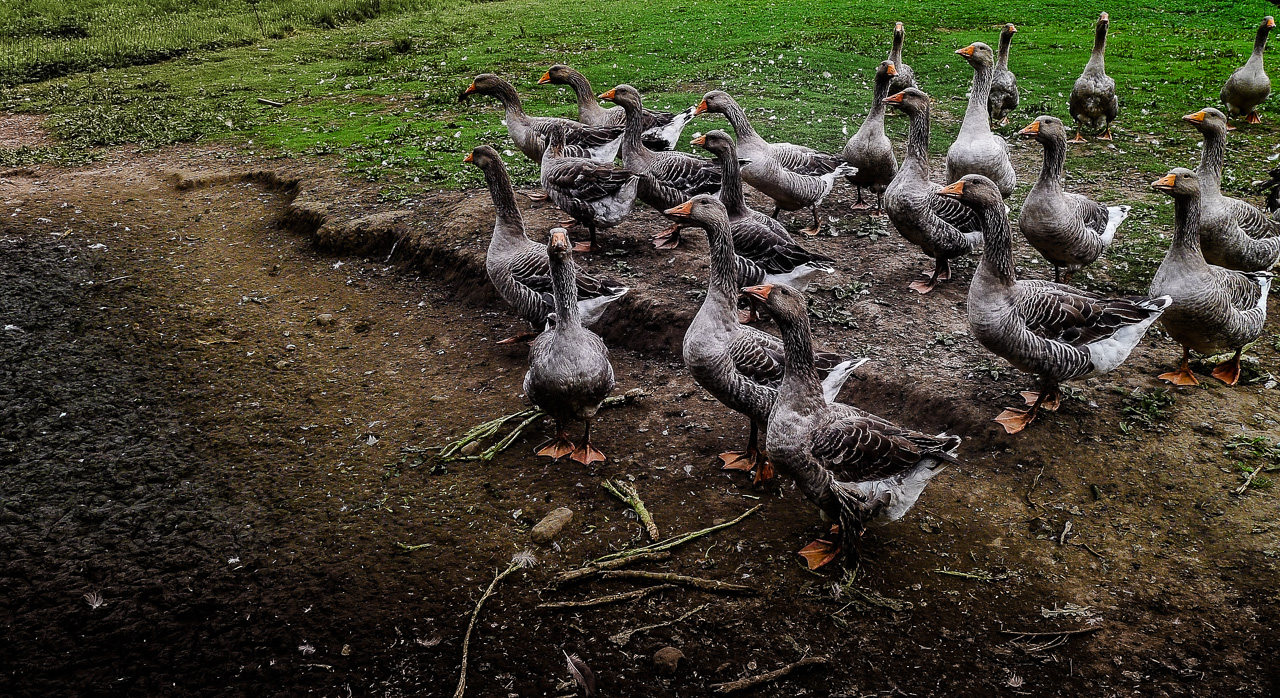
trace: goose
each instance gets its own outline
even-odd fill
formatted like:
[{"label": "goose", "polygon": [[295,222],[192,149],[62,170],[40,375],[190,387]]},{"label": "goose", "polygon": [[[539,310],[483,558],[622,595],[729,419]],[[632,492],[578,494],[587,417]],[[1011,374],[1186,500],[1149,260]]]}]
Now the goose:
[{"label": "goose", "polygon": [[[758,448],[758,431],[765,427],[782,377],[783,345],[778,338],[740,323],[735,306],[743,282],[735,261],[734,239],[728,211],[723,203],[710,195],[701,195],[664,212],[668,216],[705,229],[710,244],[711,266],[707,295],[685,334],[683,342],[684,361],[695,381],[726,406],[748,417],[751,422],[751,433],[746,450],[721,453],[724,469],[739,470],[756,469],[756,483],[772,479],[772,466]],[[817,369],[823,376],[824,395],[828,402],[833,400],[853,370],[865,362],[845,360],[834,354],[818,351],[813,358]]]},{"label": "goose", "polygon": [[1233,72],[1221,89],[1220,98],[1233,116],[1244,117],[1247,123],[1253,124],[1262,123],[1256,109],[1270,94],[1271,84],[1264,68],[1264,52],[1269,33],[1276,25],[1273,16],[1266,16],[1258,28],[1252,53],[1244,65]]},{"label": "goose", "polygon": [[899,233],[935,260],[935,268],[925,274],[930,278],[912,282],[910,288],[922,294],[931,292],[939,282],[950,278],[950,259],[974,252],[982,243],[980,226],[973,212],[949,199],[936,195],[941,187],[931,180],[928,154],[930,131],[930,109],[928,96],[914,87],[883,99],[885,104],[902,110],[910,118],[906,154],[901,167],[885,192],[884,207],[890,221]]},{"label": "goose", "polygon": [[1008,114],[1017,108],[1020,98],[1015,75],[1007,68],[1012,37],[1018,30],[1014,24],[1009,23],[1002,29],[991,90],[988,97],[988,109],[991,122],[1003,125],[1008,122]]},{"label": "goose", "polygon": [[1112,243],[1119,227],[1129,214],[1130,206],[1104,206],[1082,195],[1064,191],[1063,172],[1067,139],[1066,128],[1061,120],[1051,116],[1041,116],[1017,133],[1037,141],[1043,146],[1044,154],[1040,177],[1025,200],[1019,216],[1019,228],[1030,244],[1054,265],[1054,281],[1068,283],[1074,272],[1096,260]]},{"label": "goose", "polygon": [[1162,374],[1158,377],[1176,385],[1197,385],[1198,381],[1190,370],[1189,359],[1191,349],[1210,355],[1226,349],[1234,350],[1233,357],[1215,367],[1211,375],[1229,385],[1236,385],[1240,376],[1240,358],[1244,347],[1256,340],[1263,330],[1266,318],[1267,297],[1272,277],[1270,272],[1244,272],[1228,269],[1207,263],[1200,250],[1201,241],[1197,231],[1202,213],[1203,183],[1197,181],[1199,174],[1177,167],[1164,177],[1152,183],[1153,188],[1172,196],[1175,208],[1175,225],[1172,243],[1152,281],[1151,293],[1167,294],[1173,298],[1172,306],[1161,319],[1162,326],[1184,349],[1179,370]]},{"label": "goose", "polygon": [[[589,82],[580,72],[564,64],[555,64],[540,79],[538,84],[558,84],[569,85],[575,93],[580,122],[593,126],[626,126],[625,110],[618,106],[605,109],[600,106]],[[644,109],[642,141],[645,146],[654,150],[670,150],[675,147],[686,125],[694,118],[696,105],[678,113],[662,112]]]},{"label": "goose", "polygon": [[791,472],[803,493],[826,517],[839,523],[840,542],[818,540],[799,551],[812,569],[827,564],[845,549],[856,560],[857,543],[869,522],[898,520],[915,504],[930,479],[942,471],[946,462],[956,462],[955,451],[962,439],[945,433],[931,436],[897,425],[848,404],[828,402],[814,358],[806,302],[802,293],[784,285],[764,285],[742,289],[760,302],[775,321],[783,335],[784,359],[783,376],[767,422],[766,451],[777,466]]},{"label": "goose", "polygon": [[511,138],[519,150],[532,161],[540,163],[545,148],[548,131],[552,124],[560,124],[565,130],[567,144],[584,148],[591,158],[603,162],[612,162],[616,157],[620,147],[623,130],[622,126],[588,126],[572,120],[553,117],[531,117],[524,113],[520,98],[512,85],[496,75],[487,73],[476,76],[460,97],[460,101],[465,101],[471,94],[481,94],[495,97],[504,107],[506,125]]},{"label": "goose", "polygon": [[1110,126],[1118,114],[1118,101],[1115,89],[1115,80],[1106,75],[1104,58],[1109,16],[1107,12],[1102,12],[1096,24],[1094,44],[1091,55],[1080,77],[1075,81],[1069,100],[1069,110],[1077,129],[1076,137],[1069,143],[1085,143],[1082,133],[1087,132],[1091,135],[1101,132],[1100,139],[1111,140]]},{"label": "goose", "polygon": [[[644,146],[641,136],[643,129],[643,106],[641,94],[633,86],[622,84],[600,95],[601,99],[612,101],[623,107],[627,120],[620,154],[625,168],[641,176],[638,195],[643,202],[660,211],[676,206],[698,193],[717,193],[721,189],[722,174],[720,168],[714,161],[677,151],[655,152]],[[654,236],[653,244],[661,248],[677,245],[680,225],[676,224]]]},{"label": "goose", "polygon": [[738,140],[739,156],[751,162],[740,170],[743,180],[775,201],[774,219],[780,210],[793,211],[809,207],[813,217],[813,226],[800,231],[810,236],[817,235],[821,228],[816,208],[831,191],[837,178],[856,174],[856,168],[843,163],[840,156],[824,154],[810,148],[789,143],[769,143],[759,136],[750,123],[743,108],[727,93],[717,90],[706,93],[697,107],[697,113],[716,113],[724,115],[733,127]]},{"label": "goose", "polygon": [[856,168],[858,172],[847,179],[857,189],[857,202],[854,209],[868,207],[862,201],[862,187],[867,187],[877,195],[877,210],[883,211],[883,199],[884,191],[897,173],[897,163],[891,143],[884,131],[885,105],[882,100],[889,95],[891,81],[898,72],[892,61],[886,60],[881,63],[875,74],[874,93],[871,110],[858,130],[847,142],[842,152],[844,162]]},{"label": "goose", "polygon": [[[486,272],[500,297],[539,332],[543,331],[548,316],[554,309],[549,262],[545,246],[536,244],[527,237],[524,224],[506,168],[498,153],[491,146],[483,145],[474,149],[463,161],[477,166],[483,173],[495,207],[496,217],[493,232],[485,260]],[[585,324],[592,325],[600,319],[608,305],[626,294],[629,288],[612,279],[593,277],[576,267],[578,313]],[[498,342],[504,344],[531,339],[535,334],[526,333]]]},{"label": "goose", "polygon": [[[556,460],[566,455],[584,465],[605,460],[605,455],[591,444],[592,419],[615,385],[614,372],[608,357],[608,349],[599,336],[583,327],[577,296],[577,287],[570,243],[565,228],[555,228],[551,232],[546,252],[550,265],[555,311],[548,316],[548,328],[531,343],[529,353],[530,365],[523,382],[524,391],[531,401],[552,417],[556,425],[556,436],[537,451],[537,455],[548,456]],[[565,425],[575,419],[586,422],[582,445],[575,446],[567,437]]]},{"label": "goose", "polygon": [[541,185],[555,204],[578,222],[587,227],[590,233],[589,241],[575,246],[576,252],[590,252],[595,250],[596,228],[609,228],[618,224],[630,213],[637,194],[640,178],[632,172],[586,158],[564,156],[564,130],[560,124],[553,124],[549,130],[548,145],[544,152],[541,170]]},{"label": "goose", "polygon": [[968,174],[981,174],[996,182],[1005,198],[1010,196],[1016,184],[1016,176],[1008,154],[1009,147],[1005,139],[991,132],[988,100],[994,74],[994,56],[990,46],[977,42],[954,52],[964,57],[975,70],[968,104],[959,134],[946,154],[946,179],[955,181]]},{"label": "goose", "polygon": [[1224,196],[1221,192],[1221,180],[1225,158],[1227,131],[1232,130],[1223,114],[1213,107],[1182,117],[1203,135],[1201,162],[1196,170],[1201,190],[1199,237],[1202,251],[1207,263],[1242,271],[1259,271],[1269,269],[1280,260],[1280,223],[1257,208],[1241,200]]},{"label": "goose", "polygon": [[1167,295],[1156,297],[1105,298],[1067,285],[1035,280],[1016,280],[1007,210],[994,183],[980,175],[968,175],[938,192],[973,209],[981,221],[984,238],[984,252],[968,293],[968,323],[972,334],[984,348],[1001,357],[1020,370],[1037,376],[1038,392],[1023,392],[1029,410],[1005,409],[996,419],[1010,435],[1022,431],[1035,419],[1040,409],[1056,410],[1060,400],[1060,382],[1106,373],[1120,366],[1148,329],[1174,301]]},{"label": "goose", "polygon": [[1268,172],[1268,179],[1253,182],[1256,191],[1261,192],[1267,192],[1266,203],[1266,210],[1270,213],[1273,220],[1280,220],[1280,176],[1280,167],[1276,167]]},{"label": "goose", "polygon": [[894,64],[895,72],[889,87],[889,94],[895,94],[910,87],[916,87],[913,69],[902,61],[902,50],[905,37],[904,26],[902,22],[895,22],[892,46],[888,59]]}]

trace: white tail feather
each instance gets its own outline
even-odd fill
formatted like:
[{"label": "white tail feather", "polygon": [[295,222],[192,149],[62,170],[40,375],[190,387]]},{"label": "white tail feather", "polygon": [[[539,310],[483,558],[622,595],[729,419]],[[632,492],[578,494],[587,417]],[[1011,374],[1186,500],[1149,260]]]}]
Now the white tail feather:
[{"label": "white tail feather", "polygon": [[829,404],[834,403],[841,389],[851,375],[853,371],[868,361],[868,357],[856,360],[850,359],[842,362],[833,367],[822,382],[824,401]]}]

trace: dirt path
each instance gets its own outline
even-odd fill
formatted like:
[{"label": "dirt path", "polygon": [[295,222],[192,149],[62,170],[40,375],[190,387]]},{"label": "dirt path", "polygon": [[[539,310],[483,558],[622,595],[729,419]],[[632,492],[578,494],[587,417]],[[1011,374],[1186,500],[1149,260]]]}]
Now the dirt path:
[{"label": "dirt path", "polygon": [[[604,695],[702,695],[714,683],[765,671],[808,655],[830,655],[834,665],[799,674],[753,695],[1215,695],[1267,695],[1276,690],[1278,511],[1273,492],[1230,493],[1242,481],[1223,445],[1240,434],[1278,440],[1275,389],[1212,385],[1181,393],[1151,428],[1121,409],[1141,410],[1158,371],[1177,356],[1170,342],[1153,335],[1118,373],[1086,386],[1058,413],[1014,440],[988,422],[1025,384],[963,334],[963,282],[923,299],[904,289],[926,262],[838,199],[830,208],[840,234],[813,243],[844,260],[838,290],[815,294],[819,336],[828,346],[871,356],[866,382],[850,386],[843,398],[918,427],[964,433],[963,463],[937,479],[906,520],[868,535],[857,580],[803,571],[793,553],[823,529],[792,484],[761,492],[715,467],[715,454],[745,440],[745,423],[700,392],[672,352],[706,282],[705,243],[695,232],[675,255],[645,245],[657,221],[650,213],[619,229],[592,263],[636,288],[609,322],[620,392],[639,387],[650,393],[634,406],[603,412],[598,433],[611,460],[595,472],[532,457],[541,425],[490,464],[436,463],[422,447],[441,444],[472,424],[519,410],[525,350],[492,343],[520,328],[476,275],[492,218],[484,193],[446,193],[390,206],[316,162],[264,162],[207,147],[143,156],[121,153],[79,171],[29,170],[0,174],[0,325],[5,374],[0,439],[4,628],[11,645],[0,661],[0,694],[96,693],[119,695],[452,695],[469,610],[494,573],[527,546],[529,526],[558,505],[576,512],[554,549],[534,548],[539,565],[510,577],[487,606],[474,640],[470,695],[568,695],[562,650],[578,654],[596,671]],[[644,539],[637,524],[597,484],[601,476],[633,478],[665,534],[701,528],[763,503],[760,513],[646,568],[750,585],[760,593],[740,598],[677,588],[629,605],[573,610],[536,609],[538,603],[629,590],[634,582],[595,582],[557,592],[544,589],[553,573]],[[705,602],[707,610],[619,645],[608,638],[621,631],[677,618]],[[650,658],[668,644],[686,655],[674,678],[659,677]],[[1095,629],[1088,634],[1022,640],[1001,630]],[[1280,365],[1269,341],[1256,348],[1264,369]],[[544,227],[554,212],[531,206],[531,228]],[[264,172],[247,180],[215,173]]]}]

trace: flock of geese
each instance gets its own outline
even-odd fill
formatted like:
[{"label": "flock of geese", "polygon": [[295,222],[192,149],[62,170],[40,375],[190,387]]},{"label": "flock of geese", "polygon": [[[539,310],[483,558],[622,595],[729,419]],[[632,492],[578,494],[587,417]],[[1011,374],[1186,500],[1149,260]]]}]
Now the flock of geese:
[{"label": "flock of geese", "polygon": [[[1280,258],[1280,219],[1220,191],[1229,117],[1213,107],[1183,117],[1205,137],[1198,169],[1176,168],[1151,185],[1174,199],[1174,238],[1146,296],[1109,298],[1067,285],[1073,272],[1097,260],[1113,240],[1130,207],[1104,205],[1063,189],[1066,145],[1091,134],[1107,140],[1119,110],[1115,83],[1105,72],[1104,54],[1109,17],[1104,11],[1097,22],[1093,51],[1069,98],[1076,137],[1060,119],[1042,115],[1017,133],[1043,146],[1041,175],[1022,206],[1017,225],[1029,243],[1054,265],[1054,281],[1016,278],[1007,198],[1017,182],[1005,139],[992,132],[1019,104],[1017,81],[1007,64],[1016,26],[1002,28],[998,53],[979,41],[956,51],[975,71],[963,124],[946,157],[946,186],[932,182],[929,163],[930,101],[902,60],[903,24],[894,26],[892,52],[876,69],[873,108],[838,155],[766,140],[754,130],[743,107],[725,91],[709,91],[697,105],[678,113],[650,111],[635,88],[621,84],[598,96],[615,105],[603,109],[585,76],[566,65],[553,65],[538,82],[572,87],[577,99],[579,120],[527,115],[514,86],[493,74],[478,75],[459,99],[478,93],[501,101],[510,138],[524,155],[540,164],[543,194],[587,231],[587,240],[573,246],[565,228],[554,228],[546,245],[530,241],[504,163],[495,148],[481,144],[465,158],[484,173],[497,215],[485,267],[500,296],[538,331],[503,341],[532,338],[524,392],[556,421],[556,435],[536,453],[590,464],[606,458],[591,442],[591,420],[615,383],[606,345],[588,326],[599,320],[606,306],[629,291],[621,282],[591,276],[575,264],[572,253],[595,251],[598,233],[624,221],[638,199],[674,222],[652,241],[657,248],[677,248],[683,228],[702,228],[709,239],[710,273],[707,295],[684,336],[683,358],[696,383],[751,422],[747,448],[721,455],[726,469],[755,470],[757,482],[772,478],[775,465],[789,475],[838,530],[800,551],[814,568],[852,551],[869,521],[898,519],[915,503],[929,480],[955,459],[960,436],[920,433],[834,399],[845,381],[862,362],[813,348],[804,289],[811,279],[833,272],[833,259],[804,248],[777,219],[779,211],[810,210],[810,235],[819,232],[818,206],[841,178],[858,188],[858,208],[865,187],[896,230],[934,260],[934,269],[910,287],[923,295],[951,277],[949,260],[982,251],[968,291],[968,327],[981,345],[1036,378],[1036,390],[1023,393],[1027,408],[1007,408],[995,419],[1010,433],[1020,432],[1043,410],[1058,409],[1061,382],[1107,373],[1121,364],[1156,320],[1184,349],[1180,368],[1159,377],[1178,385],[1196,384],[1188,353],[1234,352],[1211,373],[1229,386],[1239,381],[1241,351],[1262,333],[1272,267]],[[1272,20],[1268,16],[1259,28],[1253,55],[1221,88],[1228,113],[1252,123],[1271,88],[1261,62]],[[688,123],[705,112],[725,116],[737,138],[717,129],[692,140],[714,159],[673,150]],[[902,111],[910,123],[901,167],[883,127],[886,107]],[[772,216],[750,208],[744,194],[744,182],[775,201]],[[749,325],[758,309],[774,319],[780,338]],[[587,423],[581,442],[575,445],[565,428],[576,419]]]}]

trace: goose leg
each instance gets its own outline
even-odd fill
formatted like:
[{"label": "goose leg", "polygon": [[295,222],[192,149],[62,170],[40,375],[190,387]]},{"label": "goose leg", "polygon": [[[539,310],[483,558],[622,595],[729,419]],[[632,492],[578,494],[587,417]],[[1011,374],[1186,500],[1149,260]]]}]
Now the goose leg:
[{"label": "goose leg", "polygon": [[1041,390],[1034,403],[1026,410],[1021,410],[1014,408],[1008,408],[995,418],[1004,428],[1008,434],[1014,434],[1020,432],[1033,422],[1043,404],[1051,394],[1055,396],[1058,392],[1057,387],[1053,386]]},{"label": "goose leg", "polygon": [[1256,109],[1247,114],[1245,118],[1246,123],[1253,124],[1260,124],[1261,120],[1256,110]]},{"label": "goose leg", "polygon": [[1074,144],[1082,144],[1087,142],[1081,134],[1078,128],[1077,130],[1076,137],[1066,142]]},{"label": "goose leg", "polygon": [[856,201],[851,208],[854,210],[863,210],[870,208],[869,204],[863,201],[862,192],[862,186],[855,186],[856,194],[857,194]]},{"label": "goose leg", "polygon": [[605,454],[592,446],[590,442],[591,421],[587,420],[583,440],[583,444],[574,450],[571,455],[571,459],[585,465],[589,465],[595,462],[601,462],[605,460]]},{"label": "goose leg", "polygon": [[597,250],[595,242],[596,234],[596,230],[594,224],[588,224],[587,226],[590,234],[589,241],[585,243],[580,242],[575,244],[573,248],[573,252],[585,253],[589,253]]},{"label": "goose leg", "polygon": [[549,198],[545,191],[536,190],[538,191],[523,193],[529,200],[537,202],[539,201],[543,201]]},{"label": "goose leg", "polygon": [[816,205],[811,206],[811,211],[813,219],[812,227],[803,229],[799,231],[809,236],[816,236],[821,230],[821,223],[819,222],[818,215],[816,212]]},{"label": "goose leg", "polygon": [[1104,132],[1099,138],[1100,140],[1113,141],[1110,127],[1108,126]]},{"label": "goose leg", "polygon": [[753,486],[772,481],[775,477],[774,467],[764,452],[756,451],[755,476],[753,482]]},{"label": "goose leg", "polygon": [[1062,283],[1061,278],[1061,267],[1054,265],[1054,279],[1055,283]]},{"label": "goose leg", "polygon": [[684,226],[677,224],[673,225],[654,236],[651,241],[654,247],[660,249],[672,249],[677,248],[681,240],[680,231]]},{"label": "goose leg", "polygon": [[1237,384],[1241,374],[1240,363],[1242,348],[1238,348],[1231,359],[1220,364],[1212,371],[1212,375],[1231,387]]},{"label": "goose leg", "polygon": [[926,272],[930,277],[926,280],[918,280],[911,283],[909,287],[921,294],[926,294],[932,291],[940,281],[950,279],[950,275],[949,261],[942,258],[935,259],[935,268],[930,272]]},{"label": "goose leg", "polygon": [[719,456],[723,463],[722,470],[732,470],[749,471],[754,467],[758,449],[758,428],[753,419],[748,444],[745,451],[732,451],[723,453]]},{"label": "goose leg", "polygon": [[575,446],[569,439],[567,434],[559,424],[556,424],[557,432],[555,437],[537,450],[535,455],[551,457],[555,461],[564,456],[572,454],[575,450]]},{"label": "goose leg", "polygon": [[1068,270],[1062,275],[1062,279],[1061,283],[1066,284],[1070,284],[1074,274],[1074,271]]},{"label": "goose leg", "polygon": [[[1041,405],[1041,409],[1049,411],[1055,411],[1060,407],[1061,399],[1061,394],[1059,388],[1055,386]],[[1033,406],[1039,399],[1041,391],[1022,391],[1021,394],[1027,406]]]},{"label": "goose leg", "polygon": [[1184,346],[1182,360],[1180,368],[1176,371],[1164,373],[1158,376],[1158,379],[1164,380],[1176,385],[1198,385],[1199,381],[1195,377],[1190,368],[1189,363],[1189,349]]},{"label": "goose leg", "polygon": [[872,215],[886,215],[886,212],[884,208],[883,201],[884,191],[877,193],[877,203],[876,207],[872,213]]},{"label": "goose leg", "polygon": [[775,208],[770,216],[775,220],[777,220],[780,210],[780,206],[775,203]]},{"label": "goose leg", "polygon": [[841,546],[839,542],[839,525],[832,525],[828,536],[835,540],[818,539],[798,551],[799,555],[805,559],[810,570],[816,569],[829,563],[835,559],[841,551]]}]

